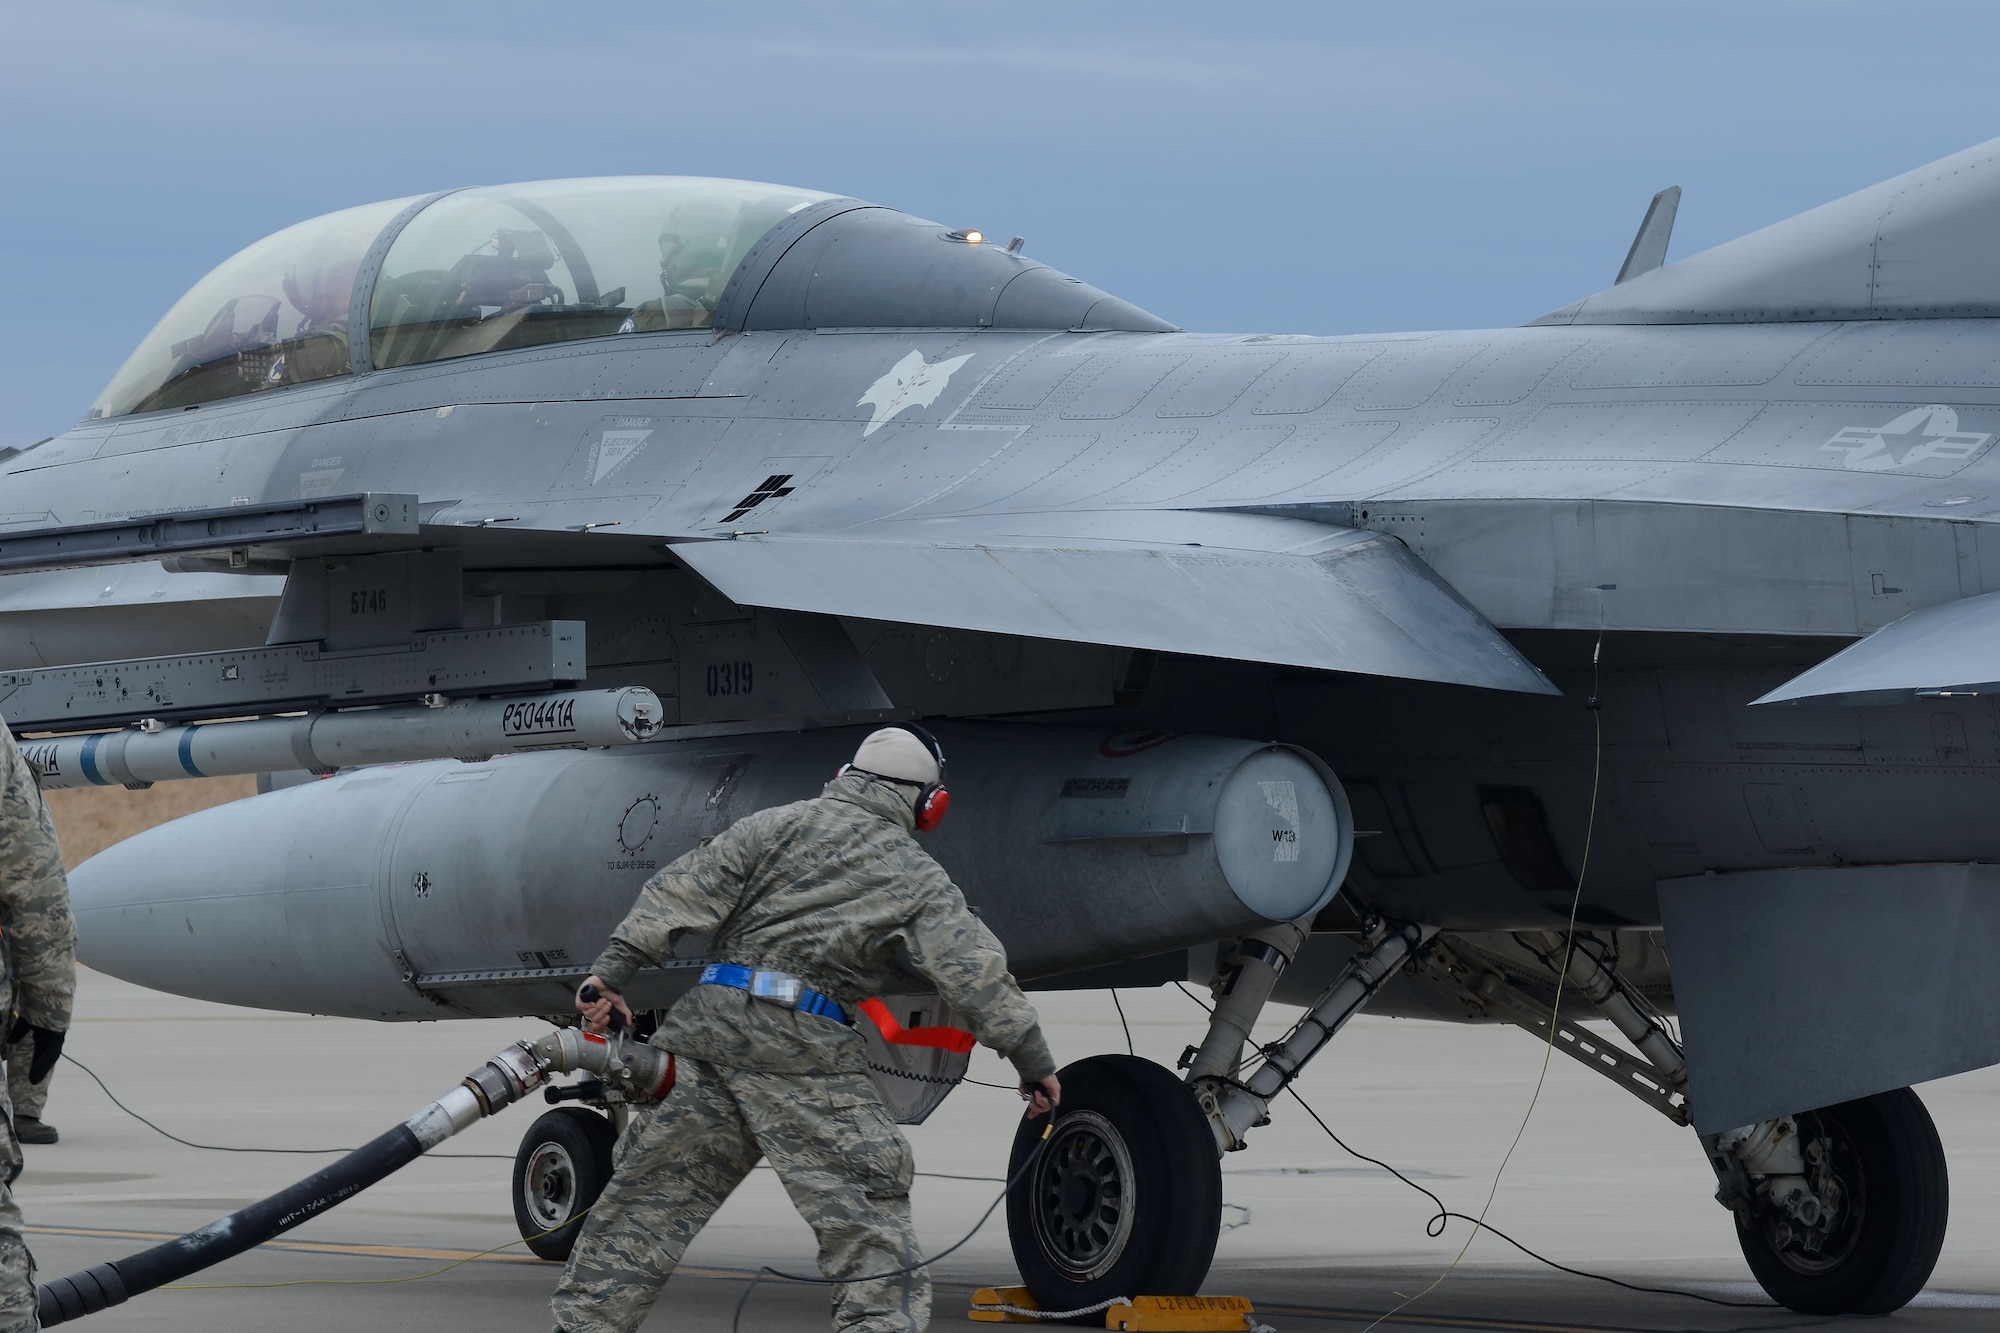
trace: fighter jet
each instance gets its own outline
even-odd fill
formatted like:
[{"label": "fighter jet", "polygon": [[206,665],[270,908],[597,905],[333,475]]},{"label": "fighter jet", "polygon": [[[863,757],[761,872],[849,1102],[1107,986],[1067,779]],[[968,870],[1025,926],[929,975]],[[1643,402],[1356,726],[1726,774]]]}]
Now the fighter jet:
[{"label": "fighter jet", "polygon": [[[1016,1259],[1045,1309],[1199,1286],[1218,1234],[1221,1153],[1252,1148],[1288,1085],[1358,1010],[1523,1027],[1690,1130],[1749,1265],[1773,1299],[1807,1313],[1894,1311],[1924,1286],[1946,1232],[1946,1160],[1913,1084],[2000,1060],[2000,629],[2000,139],[1676,263],[1664,264],[1679,191],[1656,198],[1614,284],[1519,328],[1338,337],[1192,334],[976,231],[825,193],[731,180],[639,176],[470,188],[364,206],[295,225],[225,261],[165,314],[76,427],[0,462],[0,706],[52,786],[260,772],[267,793],[155,828],[90,860],[73,877],[85,961],[136,983],[229,1003],[397,1020],[557,1013],[644,878],[745,811],[814,794],[869,725],[922,718],[948,751],[953,814],[927,842],[1037,988],[1208,983],[1216,1005],[1178,1069],[1097,1053],[1064,1071],[1071,1112],[1008,1207]],[[525,1231],[557,1226],[590,1201],[618,1094],[582,1085],[567,1138],[537,1122],[516,1202]],[[914,987],[860,1022],[899,1114],[921,1119],[964,1071],[963,1056],[889,1039],[952,1017]],[[699,975],[702,939],[635,982],[635,1005],[659,1010]],[[1287,1037],[1253,1049],[1247,1035],[1267,1004],[1306,1006]]]}]

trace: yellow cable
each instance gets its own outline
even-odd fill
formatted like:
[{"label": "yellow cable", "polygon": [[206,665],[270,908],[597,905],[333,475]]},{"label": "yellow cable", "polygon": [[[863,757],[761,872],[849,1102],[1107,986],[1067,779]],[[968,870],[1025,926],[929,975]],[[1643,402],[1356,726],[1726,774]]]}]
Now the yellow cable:
[{"label": "yellow cable", "polygon": [[[1439,1287],[1451,1276],[1484,1226],[1485,1219],[1497,1195],[1498,1186],[1525,1133],[1539,1101],[1554,1052],[1568,968],[1573,958],[1577,917],[1591,853],[1599,801],[1602,761],[1601,712],[1593,707],[1594,741],[1593,781],[1585,844],[1574,891],[1565,938],[1565,950],[1549,1025],[1548,1040],[1530,1103],[1495,1175],[1489,1195],[1468,1238],[1450,1264],[1432,1283],[1413,1295],[1394,1292],[1402,1302],[1369,1324],[1363,1333],[1368,1333]],[[1595,669],[1601,640],[1592,658]],[[1596,680],[1593,681],[1593,704],[1597,699]]]},{"label": "yellow cable", "polygon": [[463,1265],[547,1236],[564,1229],[590,1213],[597,1204],[593,1203],[556,1227],[461,1258],[431,1272],[384,1279],[305,1279],[269,1282],[210,1284],[174,1284],[156,1288],[163,1291],[184,1291],[282,1288],[315,1285],[391,1285],[417,1282],[438,1276]]}]

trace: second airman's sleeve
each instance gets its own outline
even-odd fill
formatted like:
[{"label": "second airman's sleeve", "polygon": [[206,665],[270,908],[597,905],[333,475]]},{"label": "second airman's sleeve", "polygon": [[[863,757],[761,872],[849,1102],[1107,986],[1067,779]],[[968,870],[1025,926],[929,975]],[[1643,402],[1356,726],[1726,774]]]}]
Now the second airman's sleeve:
[{"label": "second airman's sleeve", "polygon": [[921,906],[902,931],[902,944],[909,964],[932,983],[979,1040],[1011,1061],[1024,1082],[1036,1082],[1056,1072],[1056,1065],[1040,1027],[1038,1016],[1008,969],[1004,948],[996,936],[972,914],[958,890],[934,863],[930,867],[932,882]]},{"label": "second airman's sleeve", "polygon": [[0,927],[6,931],[15,979],[19,1012],[31,1025],[57,1031],[67,1030],[71,1019],[75,983],[74,956],[75,933],[62,857],[53,820],[40,792],[36,777],[6,727],[0,722]]}]

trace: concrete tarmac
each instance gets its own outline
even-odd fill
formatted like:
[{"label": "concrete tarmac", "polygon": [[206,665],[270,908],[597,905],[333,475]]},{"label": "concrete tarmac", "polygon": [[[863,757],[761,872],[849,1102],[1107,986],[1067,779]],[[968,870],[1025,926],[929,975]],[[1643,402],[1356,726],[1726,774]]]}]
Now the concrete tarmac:
[{"label": "concrete tarmac", "polygon": [[[1469,1233],[1462,1222],[1427,1237],[1433,1204],[1381,1170],[1346,1155],[1294,1104],[1224,1164],[1227,1225],[1207,1290],[1253,1298],[1265,1323],[1283,1332],[1362,1329],[1423,1291],[1383,1327],[1452,1330],[1777,1330],[1832,1324],[1767,1307],[1749,1276],[1693,1136],[1558,1054],[1488,1212],[1489,1221],[1553,1260],[1639,1285],[1674,1288],[1743,1307],[1631,1291],[1554,1272],[1485,1234],[1452,1266]],[[76,1063],[60,1065],[47,1117],[63,1132],[59,1145],[31,1148],[17,1191],[44,1274],[72,1272],[199,1226],[308,1174],[332,1155],[264,1150],[351,1147],[409,1116],[506,1043],[545,1029],[532,1019],[385,1025],[230,1008],[166,996],[85,971],[69,1050],[135,1112],[204,1149],[176,1143],[117,1108]],[[541,1333],[557,1268],[526,1256],[512,1218],[507,1185],[516,1143],[541,1107],[513,1108],[274,1244],[87,1321],[112,1330],[470,1328]],[[1301,1094],[1352,1147],[1394,1164],[1457,1211],[1478,1215],[1536,1088],[1544,1049],[1522,1032],[1361,1017],[1307,1073]],[[2000,1071],[1983,1070],[1922,1088],[1951,1157],[1953,1213],[1949,1240],[1930,1290],[1884,1328],[1930,1331],[2000,1328]],[[812,1240],[769,1172],[758,1171],[698,1240],[646,1328],[722,1333],[759,1265],[811,1271]],[[959,1239],[996,1196],[1018,1103],[1009,1089],[966,1085],[911,1136],[922,1173],[913,1195],[919,1231],[933,1250]],[[1107,991],[1037,995],[1058,1059],[1126,1048],[1126,1035]],[[1120,992],[1136,1052],[1170,1065],[1204,1026],[1193,1000],[1169,989]],[[1003,1219],[938,1267],[935,1327],[962,1327],[971,1288],[1013,1276]],[[753,1292],[740,1327],[787,1332],[827,1328],[825,1290],[767,1281]],[[1006,1065],[981,1050],[971,1077],[1011,1085]]]}]

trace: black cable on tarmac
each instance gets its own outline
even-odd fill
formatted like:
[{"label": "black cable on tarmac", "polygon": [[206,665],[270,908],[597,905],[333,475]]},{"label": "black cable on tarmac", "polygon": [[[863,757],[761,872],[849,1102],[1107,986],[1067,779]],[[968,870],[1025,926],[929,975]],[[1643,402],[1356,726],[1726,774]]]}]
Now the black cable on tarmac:
[{"label": "black cable on tarmac", "polygon": [[[238,1145],[215,1145],[196,1142],[175,1134],[127,1105],[114,1094],[104,1080],[89,1067],[66,1052],[60,1057],[79,1069],[94,1082],[118,1110],[169,1140],[186,1147],[206,1151],[252,1154],[300,1155],[330,1155],[351,1153],[356,1149],[345,1147],[325,1148],[270,1147]],[[429,1153],[426,1157],[439,1160],[458,1159],[514,1160],[514,1154],[484,1153]]]},{"label": "black cable on tarmac", "polygon": [[1436,1211],[1426,1224],[1426,1234],[1433,1238],[1441,1236],[1450,1220],[1461,1220],[1502,1240],[1533,1260],[1562,1273],[1608,1284],[1639,1293],[1674,1296],[1729,1308],[1770,1310],[1781,1308],[1772,1303],[1736,1301],[1681,1289],[1646,1286],[1568,1266],[1540,1254],[1483,1219],[1448,1209],[1436,1194],[1386,1162],[1360,1152],[1348,1145],[1292,1087],[1286,1090],[1337,1146],[1354,1158],[1387,1171],[1398,1180],[1429,1199]]},{"label": "black cable on tarmac", "polygon": [[[1605,1275],[1570,1267],[1540,1254],[1483,1219],[1449,1209],[1436,1194],[1389,1163],[1356,1150],[1343,1140],[1317,1112],[1298,1093],[1295,1086],[1288,1085],[1286,1090],[1331,1140],[1343,1151],[1358,1160],[1386,1171],[1402,1183],[1426,1197],[1436,1210],[1425,1226],[1426,1234],[1434,1239],[1442,1234],[1449,1220],[1461,1220],[1471,1224],[1475,1231],[1485,1230],[1534,1260],[1559,1272],[1643,1293],[1675,1296],[1724,1307],[1767,1310],[1780,1308],[1771,1303],[1734,1301],[1684,1290],[1637,1285]],[[1199,1005],[1199,998],[1182,988]]]},{"label": "black cable on tarmac", "polygon": [[954,1244],[936,1254],[909,1265],[879,1273],[835,1278],[790,1273],[763,1265],[746,1286],[732,1316],[731,1333],[740,1333],[742,1315],[752,1294],[767,1276],[782,1280],[812,1285],[837,1286],[904,1276],[926,1268],[963,1248],[982,1230],[999,1206],[1024,1179],[1053,1135],[1057,1113],[1052,1107],[1049,1124],[1022,1163],[972,1228]]}]

